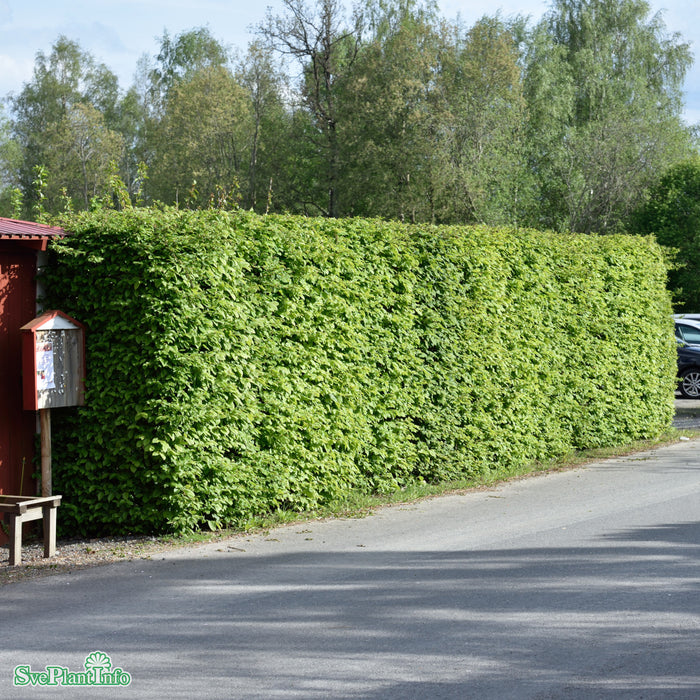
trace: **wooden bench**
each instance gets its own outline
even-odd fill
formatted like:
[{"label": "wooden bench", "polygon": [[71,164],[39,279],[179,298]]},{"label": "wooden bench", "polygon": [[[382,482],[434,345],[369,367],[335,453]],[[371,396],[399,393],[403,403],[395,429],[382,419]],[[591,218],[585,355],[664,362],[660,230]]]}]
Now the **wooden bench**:
[{"label": "wooden bench", "polygon": [[9,565],[14,566],[21,564],[22,530],[23,523],[43,518],[44,557],[48,558],[55,554],[56,546],[56,521],[57,509],[60,504],[62,496],[38,497],[28,497],[8,495],[0,495],[0,513],[9,514]]}]

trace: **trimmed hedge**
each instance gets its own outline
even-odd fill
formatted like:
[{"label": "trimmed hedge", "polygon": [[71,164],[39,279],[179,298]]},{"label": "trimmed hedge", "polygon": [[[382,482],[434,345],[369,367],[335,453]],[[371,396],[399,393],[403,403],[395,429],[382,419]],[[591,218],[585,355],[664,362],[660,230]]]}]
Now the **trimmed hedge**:
[{"label": "trimmed hedge", "polygon": [[74,233],[56,245],[46,274],[47,306],[64,310],[87,325],[87,406],[54,412],[54,483],[64,499],[60,521],[65,532],[86,534],[167,532],[240,523],[254,515],[277,509],[306,509],[340,498],[351,489],[385,493],[418,479],[433,482],[489,472],[507,475],[513,468],[581,448],[617,444],[657,435],[669,426],[673,411],[675,350],[663,252],[651,238],[579,236],[482,228],[415,227],[372,220],[334,220],[224,212],[137,209],[79,214],[61,223]]}]

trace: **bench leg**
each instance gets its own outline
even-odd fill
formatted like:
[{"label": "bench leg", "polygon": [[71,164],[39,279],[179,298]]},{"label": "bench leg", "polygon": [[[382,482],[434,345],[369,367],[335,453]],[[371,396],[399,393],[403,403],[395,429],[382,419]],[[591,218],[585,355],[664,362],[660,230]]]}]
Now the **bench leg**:
[{"label": "bench leg", "polygon": [[47,558],[54,556],[56,549],[56,525],[57,507],[43,506],[44,557]]},{"label": "bench leg", "polygon": [[9,565],[14,566],[20,565],[21,561],[21,556],[22,522],[21,516],[10,514],[9,535]]}]

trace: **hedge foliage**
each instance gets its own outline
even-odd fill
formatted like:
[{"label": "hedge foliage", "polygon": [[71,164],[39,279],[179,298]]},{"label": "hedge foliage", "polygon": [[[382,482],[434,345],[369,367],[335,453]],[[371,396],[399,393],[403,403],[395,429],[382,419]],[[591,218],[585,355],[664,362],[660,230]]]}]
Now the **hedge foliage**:
[{"label": "hedge foliage", "polygon": [[84,534],[165,532],[235,524],[273,509],[307,509],[343,496],[353,489],[384,493],[416,480],[433,482],[489,472],[505,475],[518,466],[584,448],[655,436],[669,426],[673,410],[675,351],[663,253],[651,238],[578,236],[481,228],[416,227],[372,220],[335,220],[256,215],[243,212],[138,209],[78,214],[61,223],[73,233],[55,247],[46,273],[47,307],[64,310],[87,325],[87,406],[54,411],[54,479],[56,492],[64,495],[61,518],[64,531]]}]

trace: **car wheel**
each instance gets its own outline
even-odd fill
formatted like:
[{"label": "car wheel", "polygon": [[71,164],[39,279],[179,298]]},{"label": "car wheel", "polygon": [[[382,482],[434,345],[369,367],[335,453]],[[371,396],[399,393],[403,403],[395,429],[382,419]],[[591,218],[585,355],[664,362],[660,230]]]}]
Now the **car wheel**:
[{"label": "car wheel", "polygon": [[679,390],[682,396],[687,399],[700,399],[700,368],[691,368],[686,370],[680,375]]}]

